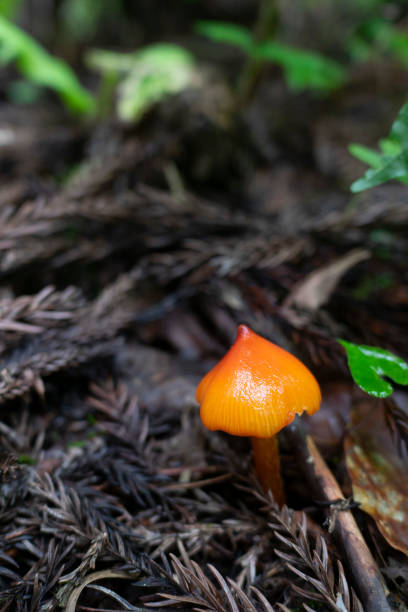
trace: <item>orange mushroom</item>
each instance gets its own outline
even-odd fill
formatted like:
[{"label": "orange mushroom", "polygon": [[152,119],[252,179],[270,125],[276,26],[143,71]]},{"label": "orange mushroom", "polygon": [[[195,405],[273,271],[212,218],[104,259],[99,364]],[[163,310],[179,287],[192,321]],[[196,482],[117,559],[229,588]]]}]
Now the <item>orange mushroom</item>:
[{"label": "orange mushroom", "polygon": [[276,501],[281,506],[284,502],[284,491],[281,477],[277,433],[284,427],[292,422],[296,415],[305,411],[311,415],[320,408],[321,395],[318,383],[312,374],[296,357],[250,330],[246,325],[239,325],[236,341],[217,365],[202,379],[197,388],[196,398],[200,405],[202,422],[209,430],[221,430],[232,435],[251,436],[256,472],[264,490],[271,490]]}]

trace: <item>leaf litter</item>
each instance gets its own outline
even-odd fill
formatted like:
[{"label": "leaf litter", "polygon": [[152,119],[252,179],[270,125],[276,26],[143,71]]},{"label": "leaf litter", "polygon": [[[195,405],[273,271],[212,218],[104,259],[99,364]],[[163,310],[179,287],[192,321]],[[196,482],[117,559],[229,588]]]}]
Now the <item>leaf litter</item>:
[{"label": "leaf litter", "polygon": [[362,509],[373,517],[380,532],[393,547],[408,555],[408,484],[406,476],[408,451],[405,442],[400,448],[400,452],[396,449],[395,436],[387,423],[387,418],[392,418],[390,406],[379,402],[373,405],[361,402],[354,407],[345,441],[347,469],[351,479],[354,499],[360,504]]},{"label": "leaf litter", "polygon": [[[232,343],[237,323],[243,322],[306,360],[326,389],[337,389],[315,425],[309,424],[345,494],[361,504],[354,512],[373,555],[383,571],[390,610],[407,600],[406,521],[397,518],[406,513],[406,440],[408,421],[405,400],[390,408],[369,398],[362,405],[360,391],[351,389],[343,349],[335,342],[340,330],[350,340],[381,347],[406,357],[404,278],[407,215],[394,185],[361,196],[359,207],[346,208],[349,195],[329,182],[322,165],[328,147],[337,150],[321,117],[318,137],[308,151],[317,158],[316,168],[307,169],[287,211],[271,180],[263,182],[265,208],[254,202],[259,174],[276,171],[261,145],[262,125],[254,125],[256,113],[247,114],[256,155],[252,157],[243,138],[203,108],[204,101],[179,95],[146,117],[139,129],[107,123],[91,129],[69,127],[56,115],[51,120],[33,108],[31,129],[11,116],[8,120],[15,137],[0,154],[15,168],[3,185],[7,199],[1,210],[0,245],[1,298],[0,303],[0,598],[2,610],[157,609],[266,612],[296,608],[357,611],[364,609],[347,554],[324,522],[326,507],[334,520],[351,509],[332,500],[325,506],[300,475],[300,463],[291,445],[283,440],[282,457],[289,506],[280,510],[260,492],[252,472],[248,442],[203,430],[193,396],[197,382]],[[46,171],[56,171],[55,150],[71,159],[79,147],[78,167],[65,182],[49,184]],[[393,295],[375,285],[368,297],[355,291],[365,279],[380,271],[394,276]],[[302,153],[293,144],[292,165],[276,140],[274,152],[292,177],[301,172]],[[392,239],[385,253],[371,237],[386,223]],[[166,178],[171,163],[182,178],[182,196]],[[208,142],[220,143],[216,154],[207,151]],[[27,183],[27,172],[35,175],[36,183]],[[329,207],[320,204],[331,193]],[[375,519],[368,524],[362,511]]]}]

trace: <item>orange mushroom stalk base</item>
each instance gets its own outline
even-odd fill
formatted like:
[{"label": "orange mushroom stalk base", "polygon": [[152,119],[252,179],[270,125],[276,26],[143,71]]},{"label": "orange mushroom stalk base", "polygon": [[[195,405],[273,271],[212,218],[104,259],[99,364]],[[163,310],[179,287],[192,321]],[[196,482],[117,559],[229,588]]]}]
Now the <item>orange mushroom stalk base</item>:
[{"label": "orange mushroom stalk base", "polygon": [[320,406],[321,396],[318,384],[311,372],[295,357],[286,351],[253,332],[246,325],[239,325],[236,341],[217,365],[202,379],[197,388],[196,398],[201,407],[201,418],[204,425],[211,430],[221,430],[232,435],[251,436],[256,470],[265,491],[271,490],[278,504],[282,504],[284,500],[283,486],[280,473],[278,443],[276,435],[281,429],[293,421],[295,414],[301,414],[304,410],[309,414],[316,412]]},{"label": "orange mushroom stalk base", "polygon": [[270,438],[261,438],[251,437],[253,451],[255,468],[258,478],[262,487],[265,492],[271,491],[276,503],[281,507],[285,502],[285,496],[280,466],[279,445],[277,435]]}]

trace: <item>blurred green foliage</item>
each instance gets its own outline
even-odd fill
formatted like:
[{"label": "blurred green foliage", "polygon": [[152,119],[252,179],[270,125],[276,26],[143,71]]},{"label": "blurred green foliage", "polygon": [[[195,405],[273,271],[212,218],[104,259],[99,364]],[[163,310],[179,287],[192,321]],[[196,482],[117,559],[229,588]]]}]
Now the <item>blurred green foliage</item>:
[{"label": "blurred green foliage", "polygon": [[17,459],[18,463],[22,465],[35,465],[36,463],[36,459],[27,454],[22,454],[17,457]]},{"label": "blurred green foliage", "polygon": [[23,1],[24,0],[0,0],[0,15],[8,19],[12,20],[16,19]]},{"label": "blurred green foliage", "polygon": [[91,39],[97,32],[99,25],[104,18],[118,18],[124,15],[122,0],[64,0],[61,5],[59,11],[59,15],[66,35],[77,41],[85,41]]},{"label": "blurred green foliage", "polygon": [[16,104],[23,105],[28,105],[36,103],[40,100],[42,91],[40,87],[31,81],[22,79],[16,79],[7,86],[7,95],[10,101]]},{"label": "blurred green foliage", "polygon": [[353,379],[359,387],[369,394],[379,398],[384,398],[389,396],[393,391],[392,385],[382,377],[387,377],[396,383],[402,385],[408,385],[408,364],[402,359],[383,349],[376,347],[355,344],[342,340],[337,341],[345,348],[347,355],[348,363]]},{"label": "blurred green foliage", "polygon": [[200,21],[196,26],[196,31],[215,41],[237,46],[253,59],[263,62],[273,62],[282,67],[288,85],[294,90],[312,89],[325,92],[330,91],[342,85],[347,78],[347,71],[337,62],[320,54],[281,43],[274,39],[270,39],[258,42],[250,30],[230,23],[210,21]]},{"label": "blurred green foliage", "polygon": [[194,79],[194,65],[193,56],[185,49],[176,45],[162,43],[145,47],[139,51],[131,53],[122,53],[100,50],[93,50],[87,53],[86,60],[88,66],[98,71],[114,85],[119,82],[118,88],[117,111],[118,117],[124,121],[138,120],[153,104],[163,99],[167,96],[178,92],[192,84]]},{"label": "blurred green foliage", "polygon": [[354,182],[351,186],[351,191],[355,193],[360,192],[393,179],[397,179],[402,182],[408,184],[408,102],[406,102],[400,111],[396,120],[393,124],[389,135],[386,139],[382,139],[379,144],[380,148],[379,153],[361,145],[355,144],[351,144],[349,148],[350,152],[357,158],[371,166],[362,178]]},{"label": "blurred green foliage", "polygon": [[[388,181],[396,179],[403,183],[408,185],[408,101],[402,108],[387,137],[379,141],[379,151],[374,150],[362,145],[354,143],[349,146],[350,153],[371,167],[362,178],[354,182],[351,186],[351,191],[357,193]],[[356,61],[372,61],[387,55],[398,61],[408,68],[408,33],[404,32],[385,19],[377,16],[364,22],[357,27],[348,42],[348,47],[351,57]]]},{"label": "blurred green foliage", "polygon": [[388,273],[381,273],[383,274],[372,275],[368,275],[362,278],[361,282],[358,285],[352,292],[354,298],[358,300],[365,300],[373,296],[377,292],[383,290],[388,289],[394,285],[394,279],[392,275]]},{"label": "blurred green foliage", "polygon": [[195,26],[195,30],[199,33],[209,38],[214,41],[237,46],[247,53],[252,54],[256,45],[251,31],[244,27],[233,24],[232,23],[216,21],[198,21]]},{"label": "blurred green foliage", "polygon": [[[191,85],[195,77],[192,56],[183,48],[162,43],[151,45],[133,53],[86,51],[89,64],[102,75],[99,95],[96,100],[79,82],[71,68],[60,59],[50,54],[36,41],[14,23],[21,18],[26,23],[31,10],[29,0],[0,0],[0,63],[5,64],[13,62],[23,77],[7,85],[7,94],[12,101],[23,104],[37,101],[44,86],[53,90],[60,96],[67,108],[78,113],[104,116],[112,110],[112,100],[116,99],[116,110],[119,117],[127,121],[137,119],[153,104],[168,95]],[[329,92],[341,86],[348,77],[348,69],[325,55],[285,43],[272,34],[259,40],[257,25],[252,30],[235,24],[216,21],[199,21],[195,30],[211,39],[240,48],[248,59],[259,66],[270,62],[280,66],[290,88],[295,91],[310,89],[321,92]],[[118,44],[119,33],[124,29],[127,33],[126,46],[132,45],[133,29],[144,36],[136,19],[147,10],[122,0],[55,0],[47,25],[38,29],[44,33],[45,44],[56,44],[74,57],[78,57],[77,51],[82,49],[92,41],[111,36],[109,44]],[[338,0],[297,0],[301,20],[303,12],[312,11],[314,15],[343,13],[354,20],[349,29],[353,34],[344,40],[344,47],[336,51],[341,57],[361,61],[386,53],[408,65],[408,35],[391,23],[387,15],[385,0],[345,0],[340,8]],[[380,142],[380,152],[370,150],[359,145],[352,145],[351,149],[355,155],[367,162],[373,170],[379,171],[392,160],[400,181],[405,179],[395,167],[396,161],[404,156],[404,147],[391,137]],[[203,0],[179,0],[180,5],[196,4],[195,14],[205,13],[206,4]],[[356,182],[353,188],[360,189],[363,184]],[[123,41],[119,36],[119,48]]]},{"label": "blurred green foliage", "polygon": [[399,61],[408,68],[408,34],[382,18],[377,17],[368,20],[359,25],[350,37],[347,46],[352,59],[356,61],[363,61],[372,60],[384,55],[390,55]]},{"label": "blurred green foliage", "polygon": [[[347,5],[347,4],[352,5],[356,8],[365,10],[369,10],[377,7],[386,3],[388,0],[344,0],[344,4]],[[303,0],[304,5],[310,5],[321,6],[323,0]],[[334,5],[339,4],[339,0],[326,0],[326,3]]]},{"label": "blurred green foliage", "polygon": [[274,62],[278,64],[283,68],[288,85],[294,90],[309,89],[321,91],[330,91],[337,88],[343,84],[347,77],[347,71],[337,62],[320,54],[297,48],[272,41],[268,41],[259,45],[255,55],[256,58]]},{"label": "blurred green foliage", "polygon": [[117,84],[117,114],[120,119],[127,121],[139,119],[147,109],[170,94],[178,92],[192,83],[194,76],[192,55],[185,49],[176,45],[164,44],[151,45],[133,53],[123,53],[99,50],[89,51],[86,57],[88,65],[102,74],[103,83],[101,95],[97,101],[79,82],[73,71],[64,61],[51,55],[27,33],[0,15],[0,63],[5,65],[14,61],[20,73],[28,80],[17,80],[8,87],[9,98],[18,103],[25,104],[38,100],[40,86],[49,87],[59,95],[68,109],[81,114],[102,114],[103,107],[110,109],[110,99],[116,94],[115,89]]},{"label": "blurred green foliage", "polygon": [[82,87],[74,73],[64,61],[51,55],[29,35],[0,15],[0,63],[5,65],[11,62],[15,62],[21,74],[35,84],[48,87],[58,93],[68,109],[74,112],[85,114],[93,112],[95,107],[93,96],[86,89]]}]

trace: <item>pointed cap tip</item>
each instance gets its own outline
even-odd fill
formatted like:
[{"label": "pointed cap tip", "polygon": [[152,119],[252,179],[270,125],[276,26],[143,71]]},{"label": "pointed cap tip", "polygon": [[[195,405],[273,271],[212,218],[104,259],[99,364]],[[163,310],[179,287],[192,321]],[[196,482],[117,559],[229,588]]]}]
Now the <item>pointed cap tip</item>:
[{"label": "pointed cap tip", "polygon": [[238,327],[237,332],[237,338],[244,338],[249,336],[253,333],[248,326],[244,324],[240,324]]},{"label": "pointed cap tip", "polygon": [[201,406],[201,417],[205,426],[212,430],[219,429],[234,435],[246,435],[258,437],[269,437],[291,422],[296,414],[305,411],[311,414],[319,409],[321,399],[319,386],[312,373],[294,356],[252,331],[248,326],[242,324],[238,327],[236,340],[225,356],[204,378],[198,386],[196,396]]}]

